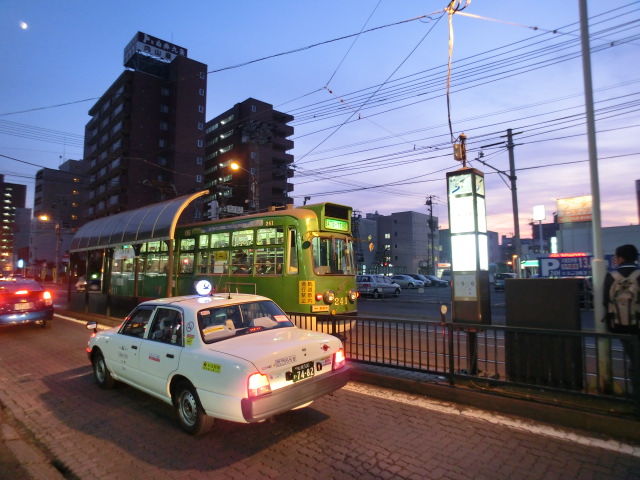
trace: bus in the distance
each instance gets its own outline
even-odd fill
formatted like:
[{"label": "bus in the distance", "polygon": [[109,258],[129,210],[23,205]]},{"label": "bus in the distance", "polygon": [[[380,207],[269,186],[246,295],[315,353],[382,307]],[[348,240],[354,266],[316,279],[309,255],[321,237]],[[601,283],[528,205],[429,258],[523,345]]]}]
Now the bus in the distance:
[{"label": "bus in the distance", "polygon": [[[186,225],[176,226],[172,250],[166,241],[148,241],[137,247],[134,255],[121,248],[115,252],[110,270],[111,292],[116,295],[132,295],[151,298],[167,296],[167,274],[173,277],[173,295],[194,294],[197,282],[207,280],[213,292],[250,293],[268,296],[287,312],[302,314],[349,314],[357,312],[356,268],[354,257],[351,226],[352,208],[332,203],[317,204]],[[134,271],[139,273],[134,287]]]}]

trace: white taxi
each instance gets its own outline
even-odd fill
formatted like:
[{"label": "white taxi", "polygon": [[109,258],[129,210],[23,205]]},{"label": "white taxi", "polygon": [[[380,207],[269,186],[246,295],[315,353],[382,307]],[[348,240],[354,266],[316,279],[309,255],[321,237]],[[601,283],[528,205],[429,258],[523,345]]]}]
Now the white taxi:
[{"label": "white taxi", "polygon": [[152,300],[142,303],[116,328],[98,331],[96,322],[88,322],[86,327],[94,330],[87,347],[96,382],[101,388],[110,388],[118,381],[128,384],[172,405],[183,429],[193,435],[202,435],[210,429],[215,418],[244,423],[260,422],[280,413],[307,406],[314,400],[344,386],[350,378],[341,341],[332,335],[297,328],[274,302],[264,297],[246,294],[212,294],[201,296],[186,296]]}]

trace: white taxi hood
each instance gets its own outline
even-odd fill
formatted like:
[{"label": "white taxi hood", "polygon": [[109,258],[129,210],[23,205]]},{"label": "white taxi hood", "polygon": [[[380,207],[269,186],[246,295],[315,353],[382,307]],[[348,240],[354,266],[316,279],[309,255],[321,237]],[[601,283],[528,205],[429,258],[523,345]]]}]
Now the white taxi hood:
[{"label": "white taxi hood", "polygon": [[264,372],[274,369],[329,357],[339,349],[342,345],[339,339],[330,335],[318,332],[301,329],[294,327],[289,327],[258,332],[224,340],[211,344],[205,347],[209,350],[235,356],[251,362],[259,369]]}]

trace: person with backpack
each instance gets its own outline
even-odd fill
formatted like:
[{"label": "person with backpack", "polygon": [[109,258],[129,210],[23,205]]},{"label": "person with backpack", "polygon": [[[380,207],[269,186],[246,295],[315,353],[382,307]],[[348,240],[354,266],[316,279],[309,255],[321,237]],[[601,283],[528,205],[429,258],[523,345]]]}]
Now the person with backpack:
[{"label": "person with backpack", "polygon": [[[615,251],[613,261],[616,266],[614,271],[607,273],[604,282],[604,295],[603,300],[606,313],[605,321],[610,332],[620,334],[628,334],[640,336],[640,268],[637,263],[638,257],[638,250],[633,244],[619,246]],[[638,342],[634,342],[630,340],[622,340],[624,350],[630,361],[630,373],[637,382],[639,372],[635,371],[640,352],[635,352],[633,348],[638,346]]]},{"label": "person with backpack", "polygon": [[617,269],[607,274],[604,281],[604,303],[607,314],[607,324],[610,330],[615,333],[625,333],[636,334],[640,333],[640,268],[637,263],[638,252],[635,245],[621,245],[616,249],[613,261]]}]

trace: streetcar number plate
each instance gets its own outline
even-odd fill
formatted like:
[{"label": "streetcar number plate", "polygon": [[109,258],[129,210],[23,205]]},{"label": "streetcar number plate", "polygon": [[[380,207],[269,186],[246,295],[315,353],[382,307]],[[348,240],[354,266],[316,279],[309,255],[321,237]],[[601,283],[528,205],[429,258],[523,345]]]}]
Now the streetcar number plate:
[{"label": "streetcar number plate", "polygon": [[292,379],[294,383],[298,381],[306,379],[314,376],[315,372],[314,367],[314,363],[311,361],[292,367]]}]

